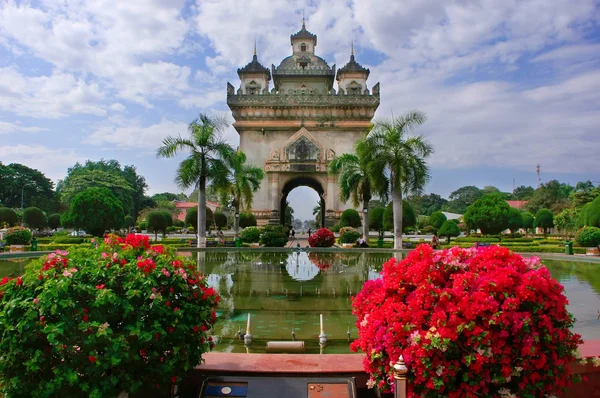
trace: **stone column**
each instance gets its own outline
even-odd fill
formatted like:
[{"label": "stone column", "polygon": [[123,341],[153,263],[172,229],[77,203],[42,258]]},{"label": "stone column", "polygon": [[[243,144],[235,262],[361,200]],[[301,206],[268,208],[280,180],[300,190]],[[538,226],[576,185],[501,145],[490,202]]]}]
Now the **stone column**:
[{"label": "stone column", "polygon": [[279,177],[278,173],[268,173],[268,179],[270,186],[270,192],[271,214],[271,219],[269,220],[269,224],[279,224],[279,220],[280,208],[281,204],[280,202],[279,181]]}]

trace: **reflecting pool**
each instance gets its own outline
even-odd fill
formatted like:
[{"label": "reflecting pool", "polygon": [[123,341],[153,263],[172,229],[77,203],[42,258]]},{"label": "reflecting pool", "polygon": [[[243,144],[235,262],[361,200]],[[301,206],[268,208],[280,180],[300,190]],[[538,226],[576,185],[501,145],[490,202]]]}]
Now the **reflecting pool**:
[{"label": "reflecting pool", "polygon": [[[378,278],[383,263],[391,257],[391,253],[367,251],[327,252],[245,252],[209,252],[186,254],[197,260],[201,271],[207,278],[209,285],[217,289],[222,298],[218,312],[218,320],[214,330],[217,351],[230,352],[246,352],[243,342],[239,337],[239,333],[245,333],[248,313],[251,317],[251,333],[254,340],[249,352],[265,352],[266,341],[296,340],[305,342],[306,352],[319,353],[320,349],[318,342],[320,331],[319,315],[323,313],[324,329],[328,342],[323,353],[349,353],[349,341],[358,337],[354,317],[351,313],[351,296],[361,289],[365,281]],[[543,261],[550,271],[551,275],[563,285],[570,303],[568,309],[577,319],[574,331],[582,335],[585,340],[600,340],[600,264],[577,262]],[[16,259],[8,261],[0,261],[0,278],[6,276],[18,276],[31,259]]]}]

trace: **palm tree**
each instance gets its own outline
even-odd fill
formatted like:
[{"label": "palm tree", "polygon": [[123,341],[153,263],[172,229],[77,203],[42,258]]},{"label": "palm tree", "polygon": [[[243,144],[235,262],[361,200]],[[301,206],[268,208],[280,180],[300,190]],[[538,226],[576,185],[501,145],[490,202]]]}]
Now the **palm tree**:
[{"label": "palm tree", "polygon": [[317,230],[319,228],[325,227],[322,225],[321,219],[322,221],[322,210],[321,203],[313,208],[313,214],[315,217],[316,226]]},{"label": "palm tree", "polygon": [[227,125],[222,119],[206,115],[201,113],[195,120],[190,123],[188,129],[190,137],[186,138],[169,136],[163,140],[162,145],[157,151],[157,157],[171,158],[181,152],[190,151],[189,156],[179,164],[175,181],[183,190],[192,187],[198,189],[198,247],[203,247],[206,227],[206,187],[208,182],[218,187],[227,184],[228,168],[226,160],[233,155],[233,148],[223,140],[221,133]]},{"label": "palm tree", "polygon": [[426,119],[425,114],[419,111],[411,111],[391,121],[377,121],[364,140],[357,145],[357,152],[360,158],[364,158],[367,166],[367,173],[370,177],[373,190],[381,194],[391,192],[393,202],[394,222],[394,249],[402,249],[402,200],[404,194],[421,192],[430,177],[428,167],[425,160],[433,152],[433,148],[421,135],[407,136],[414,128],[424,123]]},{"label": "palm tree", "polygon": [[[253,199],[253,194],[257,191],[264,176],[264,172],[262,168],[245,164],[247,157],[243,152],[239,151],[230,156],[227,160],[230,169],[227,178],[227,183],[220,187],[220,191],[222,198],[231,198],[231,203],[235,210],[235,215],[239,214],[241,208],[245,212],[250,211]],[[234,222],[235,238],[238,239],[239,217],[234,217]],[[222,199],[221,203],[227,203],[227,199]]]},{"label": "palm tree", "polygon": [[368,213],[364,211],[368,206],[371,197],[371,185],[367,170],[367,164],[354,154],[344,154],[332,160],[328,167],[329,174],[339,174],[339,181],[340,199],[346,203],[351,197],[354,208],[358,208],[361,201],[363,205],[362,217],[363,231],[363,237],[368,243],[369,235],[369,224]]}]

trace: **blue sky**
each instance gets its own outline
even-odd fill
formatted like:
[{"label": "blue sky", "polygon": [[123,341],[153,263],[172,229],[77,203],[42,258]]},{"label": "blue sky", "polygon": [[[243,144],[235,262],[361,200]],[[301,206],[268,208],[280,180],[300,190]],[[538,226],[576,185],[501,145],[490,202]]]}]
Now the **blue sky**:
[{"label": "blue sky", "polygon": [[[226,81],[238,85],[236,70],[251,60],[253,43],[257,39],[260,62],[269,67],[290,54],[289,35],[299,30],[304,9],[308,29],[318,35],[317,53],[339,67],[348,62],[351,40],[355,42],[357,60],[371,69],[369,85],[381,82],[382,102],[376,117],[385,118],[412,109],[424,110],[430,119],[419,130],[433,143],[436,152],[431,158],[432,180],[425,190],[445,196],[463,185],[494,185],[509,192],[514,184],[536,186],[535,164],[541,164],[543,182],[555,178],[572,184],[583,179],[600,180],[598,152],[600,141],[600,38],[598,1],[587,0],[459,1],[409,0],[395,3],[387,0],[324,1],[266,0],[163,1],[55,0],[17,2],[0,2],[0,160],[5,163],[18,162],[39,169],[55,181],[64,177],[67,168],[81,160],[106,158],[134,165],[150,184],[150,192],[178,191],[173,181],[177,160],[155,160],[154,152],[164,136],[185,133],[187,124],[200,112],[222,112],[229,115],[226,103]],[[290,195],[297,217],[308,218],[317,198],[309,188],[299,188]],[[225,135],[236,146],[238,135],[231,127]]]}]

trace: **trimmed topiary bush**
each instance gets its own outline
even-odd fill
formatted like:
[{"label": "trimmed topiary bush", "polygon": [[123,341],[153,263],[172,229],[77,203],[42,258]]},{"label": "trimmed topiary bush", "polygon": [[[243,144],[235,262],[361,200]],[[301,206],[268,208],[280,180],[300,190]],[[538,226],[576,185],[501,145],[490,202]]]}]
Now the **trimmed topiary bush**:
[{"label": "trimmed topiary bush", "polygon": [[56,213],[49,215],[48,218],[48,226],[49,228],[54,230],[60,228],[61,224],[61,218],[60,214]]},{"label": "trimmed topiary bush", "polygon": [[251,226],[252,227],[248,227],[244,228],[240,234],[240,237],[243,243],[256,243],[260,242],[260,236],[261,234],[259,228]]},{"label": "trimmed topiary bush", "polygon": [[39,229],[43,228],[47,226],[47,218],[45,214],[42,210],[37,207],[29,207],[24,209],[23,214],[23,223],[31,228],[35,229]]},{"label": "trimmed topiary bush", "polygon": [[330,247],[334,245],[335,241],[335,237],[332,231],[326,228],[321,228],[314,232],[309,239],[309,245],[312,247]]},{"label": "trimmed topiary bush", "polygon": [[20,226],[16,226],[8,229],[6,233],[4,233],[4,239],[8,245],[26,245],[30,244],[32,238],[32,234],[30,230],[26,228]]},{"label": "trimmed topiary bush", "polygon": [[344,227],[340,229],[339,234],[339,242],[343,244],[346,243],[346,244],[350,243],[355,244],[360,237],[361,236],[360,232],[355,229],[356,228],[348,227]]},{"label": "trimmed topiary bush", "polygon": [[457,224],[451,220],[446,220],[441,226],[439,230],[438,231],[438,235],[441,237],[447,237],[447,241],[449,245],[451,237],[458,237],[460,234],[460,230]]},{"label": "trimmed topiary bush", "polygon": [[440,211],[435,211],[437,212],[433,212],[428,218],[428,221],[429,225],[433,226],[436,230],[440,229],[444,222],[447,221],[447,217]]},{"label": "trimmed topiary bush", "polygon": [[381,279],[367,281],[352,303],[353,311],[357,318],[358,338],[350,346],[367,354],[363,364],[370,377],[367,385],[390,393],[393,383],[392,365],[402,355],[408,369],[407,378],[410,396],[437,397],[541,397],[558,395],[572,383],[571,363],[575,360],[575,353],[582,341],[581,336],[572,332],[574,317],[567,311],[564,290],[537,258],[525,259],[506,248],[494,246],[483,249],[453,249],[436,251],[427,245],[420,245],[401,261],[393,259],[384,264]]},{"label": "trimmed topiary bush", "polygon": [[375,230],[379,232],[380,237],[383,237],[384,225],[384,214],[386,209],[383,207],[377,207],[370,210],[369,215],[369,227],[371,230]]},{"label": "trimmed topiary bush", "polygon": [[135,225],[135,221],[132,216],[128,216],[130,215],[126,216],[125,215],[124,222],[124,226],[128,228],[130,228],[134,226]]},{"label": "trimmed topiary bush", "polygon": [[[191,232],[197,232],[197,224],[198,208],[194,207],[187,210],[184,223],[193,228]],[[211,209],[207,207],[206,210],[206,229],[208,230],[213,227],[214,217],[213,213]]]},{"label": "trimmed topiary bush", "polygon": [[71,224],[78,228],[82,228],[88,233],[94,236],[103,236],[106,231],[115,228],[120,228],[124,218],[123,208],[120,201],[108,188],[100,187],[93,187],[85,190],[76,195],[71,204],[71,208],[69,214],[65,219]]},{"label": "trimmed topiary bush", "polygon": [[257,226],[257,222],[255,217],[254,214],[250,213],[240,213],[239,216],[239,224],[240,228],[245,228],[251,226]]},{"label": "trimmed topiary bush", "polygon": [[227,217],[223,212],[219,211],[218,211],[214,213],[214,222],[217,228],[223,228],[227,226],[228,221]]},{"label": "trimmed topiary bush", "polygon": [[0,207],[0,228],[3,228],[4,226],[5,225],[9,227],[14,226],[18,223],[18,219],[17,215],[15,211],[9,208],[5,207]]},{"label": "trimmed topiary bush", "polygon": [[151,211],[146,216],[146,221],[148,228],[148,230],[155,233],[155,240],[157,240],[157,233],[161,232],[165,233],[168,226],[168,222],[162,211]]},{"label": "trimmed topiary bush", "polygon": [[554,224],[554,216],[551,210],[547,209],[539,209],[535,216],[534,224],[534,228],[542,228],[544,235],[547,235],[549,229],[553,228]]},{"label": "trimmed topiary bush", "polygon": [[499,194],[487,194],[475,201],[466,211],[463,218],[467,226],[472,229],[480,229],[483,234],[497,234],[504,230],[508,227],[508,220],[510,208],[503,196]]},{"label": "trimmed topiary bush", "polygon": [[341,227],[340,223],[337,223],[333,225],[330,229],[332,232],[336,233],[340,232]]},{"label": "trimmed topiary bush", "polygon": [[[0,307],[0,351],[0,393],[17,397],[117,397],[122,390],[142,396],[169,396],[168,391],[202,361],[202,355],[214,346],[208,332],[215,321],[219,297],[213,288],[209,287],[192,262],[185,258],[177,258],[163,246],[150,246],[147,237],[131,235],[124,239],[112,235],[97,247],[75,249],[68,252],[59,251],[29,264],[21,278],[2,281]],[[28,333],[15,333],[20,328]]]},{"label": "trimmed topiary bush", "polygon": [[600,228],[594,227],[582,227],[577,233],[575,239],[578,245],[585,247],[595,247],[600,245]]},{"label": "trimmed topiary bush", "polygon": [[266,247],[284,247],[288,241],[288,237],[286,229],[282,226],[276,225],[268,225],[263,227],[261,236],[260,237],[260,243]]},{"label": "trimmed topiary bush", "polygon": [[586,204],[582,207],[577,221],[578,226],[591,226],[600,227],[600,195],[592,201]]},{"label": "trimmed topiary bush", "polygon": [[340,219],[340,223],[341,227],[351,227],[356,228],[362,226],[361,218],[360,214],[354,209],[347,209],[342,212]]},{"label": "trimmed topiary bush", "polygon": [[[417,221],[416,213],[412,207],[407,201],[403,200],[403,220],[402,224],[403,228],[414,226],[416,225]],[[383,216],[385,229],[393,231],[394,226],[393,225],[393,202],[390,202],[387,206]]]},{"label": "trimmed topiary bush", "polygon": [[529,231],[533,229],[534,220],[534,216],[529,212],[522,212],[522,218],[523,224],[522,228],[523,228],[527,231]]},{"label": "trimmed topiary bush", "polygon": [[508,221],[507,226],[510,231],[514,234],[515,233],[521,228],[523,228],[523,217],[521,211],[518,209],[511,207],[509,210]]}]

